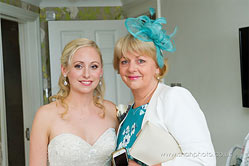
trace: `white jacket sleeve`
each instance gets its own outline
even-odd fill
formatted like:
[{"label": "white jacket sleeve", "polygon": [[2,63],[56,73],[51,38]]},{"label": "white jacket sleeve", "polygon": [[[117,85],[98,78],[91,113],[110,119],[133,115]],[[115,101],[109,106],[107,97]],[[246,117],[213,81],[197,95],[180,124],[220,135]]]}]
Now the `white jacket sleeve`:
[{"label": "white jacket sleeve", "polygon": [[157,109],[160,110],[159,112],[161,120],[164,121],[165,128],[167,126],[168,131],[172,134],[179,144],[183,153],[183,156],[178,156],[174,159],[167,162],[160,164],[163,166],[216,166],[216,159],[214,150],[205,117],[198,104],[194,98],[189,91],[183,88],[179,87],[169,88],[168,93],[164,93],[158,97],[158,102]]}]

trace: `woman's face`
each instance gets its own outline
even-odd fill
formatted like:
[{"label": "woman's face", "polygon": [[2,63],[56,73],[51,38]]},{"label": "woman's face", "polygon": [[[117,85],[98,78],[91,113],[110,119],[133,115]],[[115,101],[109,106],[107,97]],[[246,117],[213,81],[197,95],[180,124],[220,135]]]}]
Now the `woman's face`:
[{"label": "woman's face", "polygon": [[96,49],[93,47],[82,47],[84,48],[79,48],[72,57],[71,62],[71,63],[67,69],[66,69],[62,67],[62,71],[64,75],[66,74],[70,83],[70,91],[72,91],[84,93],[92,93],[97,86],[99,82],[100,78],[103,74],[103,71],[100,56]]},{"label": "woman's face", "polygon": [[150,57],[146,55],[142,55],[137,53],[132,52],[128,52],[120,59],[119,66],[119,72],[121,77],[124,82],[131,90],[144,89],[150,87],[157,81],[155,76],[159,73],[159,69],[156,64],[154,60]]}]

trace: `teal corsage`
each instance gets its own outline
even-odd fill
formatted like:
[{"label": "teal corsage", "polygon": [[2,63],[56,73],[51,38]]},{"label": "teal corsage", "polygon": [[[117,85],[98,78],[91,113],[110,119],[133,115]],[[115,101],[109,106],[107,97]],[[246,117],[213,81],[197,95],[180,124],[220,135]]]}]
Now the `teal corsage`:
[{"label": "teal corsage", "polygon": [[[157,53],[156,57],[157,59],[157,63],[161,69],[164,65],[164,61],[162,51],[163,50],[170,52],[174,52],[175,51],[175,47],[173,45],[174,43],[171,38],[176,32],[176,27],[173,33],[169,35],[167,35],[166,30],[162,29],[162,24],[166,24],[167,23],[165,18],[164,17],[158,18],[155,20],[151,19],[147,16],[144,15],[137,18],[127,18],[125,21],[125,25],[129,33],[139,40],[146,42],[152,42],[155,44]],[[150,8],[150,13],[152,16],[155,12],[153,8]]]}]

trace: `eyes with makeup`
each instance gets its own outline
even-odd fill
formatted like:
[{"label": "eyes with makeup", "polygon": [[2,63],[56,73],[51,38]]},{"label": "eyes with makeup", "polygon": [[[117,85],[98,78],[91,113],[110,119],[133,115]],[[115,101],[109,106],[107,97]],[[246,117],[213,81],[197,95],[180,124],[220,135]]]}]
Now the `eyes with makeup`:
[{"label": "eyes with makeup", "polygon": [[[128,65],[126,64],[130,63],[130,60],[126,58],[122,57],[120,60],[120,64],[123,65]],[[143,58],[138,58],[135,60],[137,64],[143,64],[147,61]]]},{"label": "eyes with makeup", "polygon": [[[92,68],[90,69],[95,70],[99,68],[101,66],[97,63],[93,63],[91,64],[90,64],[89,68]],[[79,70],[83,68],[85,65],[82,63],[76,63],[75,65],[74,63],[74,68]]]}]

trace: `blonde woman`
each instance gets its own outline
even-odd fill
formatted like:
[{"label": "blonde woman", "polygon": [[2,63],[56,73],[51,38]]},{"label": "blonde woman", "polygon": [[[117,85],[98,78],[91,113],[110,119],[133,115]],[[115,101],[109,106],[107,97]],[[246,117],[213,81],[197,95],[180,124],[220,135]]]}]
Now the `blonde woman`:
[{"label": "blonde woman", "polygon": [[61,58],[61,75],[59,79],[59,83],[60,89],[57,95],[51,97],[53,101],[49,104],[42,106],[37,112],[32,127],[30,147],[30,166],[46,166],[48,160],[49,166],[81,166],[85,165],[89,166],[106,165],[110,165],[111,161],[111,153],[115,150],[116,144],[116,137],[115,130],[118,124],[116,114],[115,105],[109,101],[103,99],[104,92],[103,67],[103,63],[101,53],[95,42],[84,38],[80,38],[72,41],[65,46]]},{"label": "blonde woman", "polygon": [[[120,125],[118,134],[117,149],[126,148],[129,160],[129,166],[145,165],[145,163],[134,158],[130,155],[129,151],[135,141],[140,130],[147,121],[149,121],[157,126],[162,128],[167,132],[171,133],[179,145],[183,154],[178,156],[174,159],[166,162],[159,162],[156,166],[215,166],[216,162],[214,150],[205,117],[198,104],[192,95],[187,89],[180,87],[170,87],[160,82],[167,71],[167,62],[164,58],[161,49],[170,52],[174,51],[173,43],[171,40],[171,35],[167,35],[165,30],[162,29],[162,24],[166,22],[165,18],[160,18],[153,20],[146,16],[141,16],[137,18],[130,18],[126,19],[125,24],[129,34],[121,38],[116,44],[114,52],[114,67],[120,75],[123,81],[132,91],[134,98],[134,102]],[[148,157],[149,150],[146,154]]]}]

